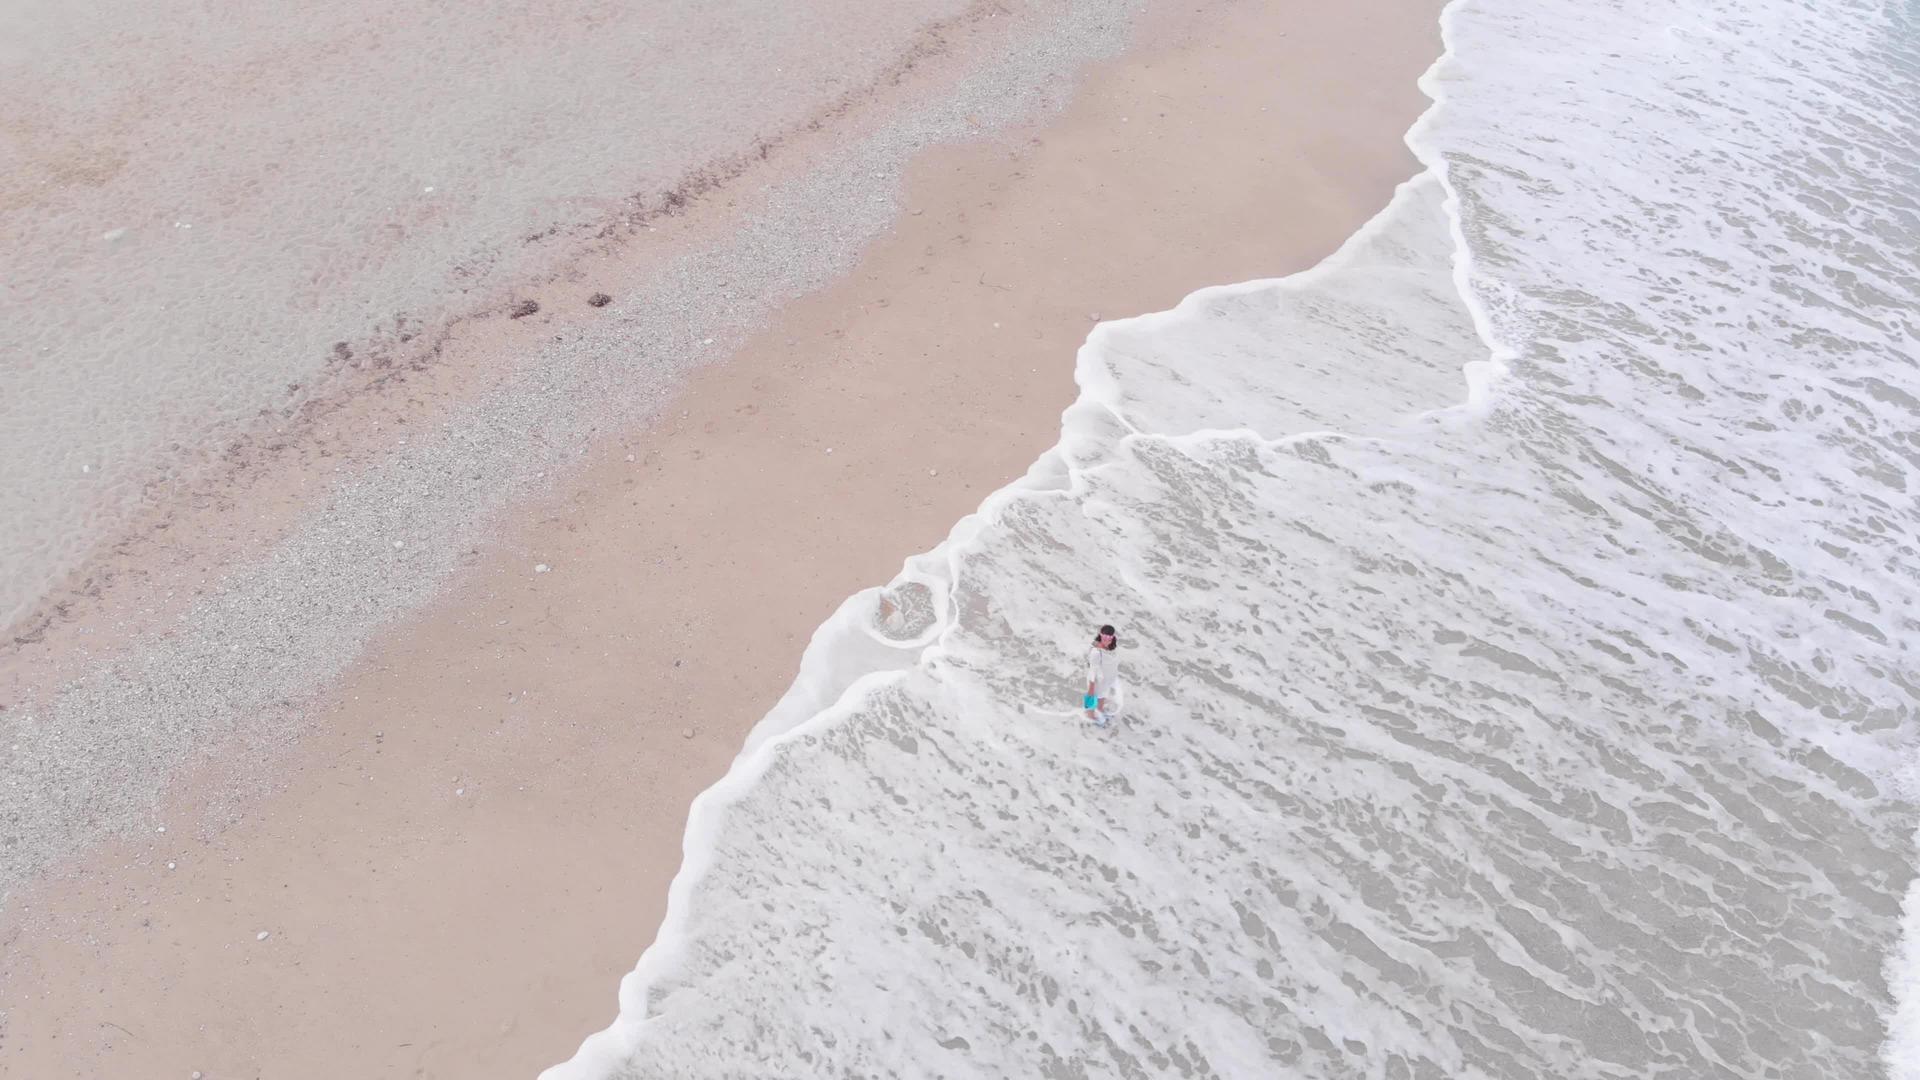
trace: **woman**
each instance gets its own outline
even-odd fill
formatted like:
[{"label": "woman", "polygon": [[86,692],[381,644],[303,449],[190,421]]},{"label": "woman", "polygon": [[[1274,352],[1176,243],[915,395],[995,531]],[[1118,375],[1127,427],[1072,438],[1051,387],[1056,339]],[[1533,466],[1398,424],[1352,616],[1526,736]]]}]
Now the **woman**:
[{"label": "woman", "polygon": [[1099,629],[1088,655],[1088,687],[1082,702],[1088,717],[1099,727],[1106,727],[1119,706],[1119,687],[1117,649],[1117,634],[1113,625],[1103,625]]}]

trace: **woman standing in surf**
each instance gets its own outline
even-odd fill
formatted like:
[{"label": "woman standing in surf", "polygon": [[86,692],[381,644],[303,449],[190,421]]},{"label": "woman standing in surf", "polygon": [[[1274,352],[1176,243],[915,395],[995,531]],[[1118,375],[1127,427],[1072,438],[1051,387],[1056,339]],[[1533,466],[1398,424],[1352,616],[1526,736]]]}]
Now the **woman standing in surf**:
[{"label": "woman standing in surf", "polygon": [[1099,629],[1088,653],[1088,687],[1082,702],[1088,717],[1099,727],[1106,727],[1118,709],[1119,676],[1117,653],[1118,641],[1115,626],[1103,625]]}]

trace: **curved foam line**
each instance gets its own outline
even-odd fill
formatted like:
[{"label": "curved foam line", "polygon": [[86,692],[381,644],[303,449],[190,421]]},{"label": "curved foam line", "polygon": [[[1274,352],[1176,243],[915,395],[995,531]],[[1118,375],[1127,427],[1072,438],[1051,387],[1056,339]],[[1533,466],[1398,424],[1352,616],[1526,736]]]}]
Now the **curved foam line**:
[{"label": "curved foam line", "polygon": [[[1443,204],[1454,246],[1453,280],[1490,358],[1464,365],[1465,400],[1424,413],[1422,417],[1463,410],[1478,416],[1491,406],[1493,384],[1510,370],[1504,360],[1515,353],[1496,342],[1490,316],[1468,287],[1471,263],[1458,213],[1459,200],[1439,150],[1416,141],[1444,100],[1435,74],[1453,58],[1450,15],[1463,0],[1452,0],[1440,14],[1443,52],[1417,84],[1432,102],[1404,137],[1425,170],[1398,186],[1390,202],[1321,263],[1292,275],[1202,288],[1187,295],[1172,309],[1096,324],[1075,355],[1076,400],[1061,413],[1061,436],[1020,478],[988,495],[974,512],[960,519],[936,548],[908,558],[888,586],[855,592],[813,633],[791,688],[752,730],[724,777],[693,800],[683,841],[683,861],[670,886],[667,911],[655,940],[619,985],[619,1016],[606,1028],[587,1037],[571,1059],[543,1071],[540,1080],[599,1080],[631,1057],[647,1023],[646,998],[686,953],[692,894],[713,863],[717,836],[730,807],[764,775],[784,745],[856,711],[873,692],[902,678],[910,669],[942,653],[952,629],[951,590],[958,579],[959,557],[1000,510],[1015,499],[1076,495],[1119,447],[1148,437],[1172,443],[1247,437],[1272,446],[1321,439],[1372,439],[1338,431],[1298,432],[1274,440],[1248,428],[1202,430],[1170,436],[1141,430],[1125,414],[1117,381],[1099,359],[1109,338],[1123,328],[1139,330],[1190,317],[1195,310],[1217,299],[1270,288],[1299,289],[1342,267],[1355,249],[1385,228],[1396,205],[1417,185],[1438,181],[1447,195]],[[928,629],[908,642],[894,642],[873,631],[870,614],[882,593],[914,582],[929,587],[936,613]],[[848,681],[834,677],[833,664],[838,647],[855,638],[898,647],[899,665],[866,671]],[[1107,416],[1125,432],[1104,446],[1088,417],[1092,412]],[[1089,441],[1100,451],[1089,464],[1073,465],[1070,451]]]},{"label": "curved foam line", "polygon": [[1443,47],[1441,55],[1419,78],[1417,86],[1433,103],[1417,118],[1405,137],[1407,146],[1441,185],[1446,194],[1443,209],[1453,243],[1453,282],[1481,341],[1488,346],[1489,359],[1466,364],[1468,392],[1464,408],[1472,415],[1484,415],[1492,406],[1494,384],[1512,370],[1508,362],[1518,351],[1500,338],[1495,330],[1491,315],[1472,288],[1473,259],[1459,211],[1459,196],[1444,155],[1430,134],[1446,101],[1441,84],[1441,72],[1456,59],[1454,25],[1459,9],[1466,0],[1450,0],[1440,13],[1439,24]]}]

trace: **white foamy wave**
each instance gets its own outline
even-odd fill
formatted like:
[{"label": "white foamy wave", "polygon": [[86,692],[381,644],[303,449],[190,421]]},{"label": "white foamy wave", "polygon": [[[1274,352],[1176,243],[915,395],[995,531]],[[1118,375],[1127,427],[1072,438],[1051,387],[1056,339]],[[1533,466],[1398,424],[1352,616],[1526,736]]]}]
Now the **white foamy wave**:
[{"label": "white foamy wave", "polygon": [[[1916,878],[1909,886],[1903,907],[1901,943],[1888,960],[1885,972],[1894,1007],[1889,1020],[1889,1036],[1884,1052],[1891,1080],[1920,1080],[1920,878]],[[1914,842],[1920,849],[1920,834],[1916,834]]]},{"label": "white foamy wave", "polygon": [[[794,689],[756,733],[728,778],[696,802],[666,926],[621,989],[620,1018],[549,1077],[840,1076],[1869,1076],[1906,1052],[1887,1028],[1913,967],[1895,955],[1917,816],[1898,779],[1914,754],[1920,631],[1920,353],[1909,314],[1920,302],[1919,183],[1899,146],[1916,121],[1914,30],[1873,9],[1804,10],[1789,4],[1541,4],[1478,0],[1448,9],[1448,55],[1424,83],[1438,104],[1409,139],[1432,170],[1323,267],[1289,280],[1201,291],[1172,312],[1099,327],[1082,350],[1060,445],[887,588],[853,598],[814,640]],[[1121,626],[1130,715],[1110,736],[1077,719],[1073,665],[1093,624]]]}]

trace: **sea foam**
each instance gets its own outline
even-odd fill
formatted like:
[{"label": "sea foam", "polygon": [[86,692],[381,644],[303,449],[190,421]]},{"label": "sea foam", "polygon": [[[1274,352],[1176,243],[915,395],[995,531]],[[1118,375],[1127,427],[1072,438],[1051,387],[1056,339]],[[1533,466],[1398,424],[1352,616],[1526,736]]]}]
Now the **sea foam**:
[{"label": "sea foam", "polygon": [[[1408,139],[1429,169],[1328,263],[1296,278],[1200,291],[1171,312],[1099,326],[1083,348],[1059,446],[886,587],[852,597],[815,637],[792,691],[756,730],[727,778],[695,803],[665,926],[620,991],[620,1017],[548,1077],[837,1076],[1870,1076],[1908,1065],[1911,1036],[1888,1028],[1913,984],[1912,944],[1899,945],[1917,815],[1902,787],[1920,725],[1920,362],[1919,179],[1907,155],[1920,88],[1912,14],[1859,5],[1811,11],[1777,0],[1697,5],[1459,0],[1444,16],[1448,53],[1423,82],[1436,103]],[[1099,622],[1121,626],[1130,715],[1112,735],[1091,730],[1073,708],[1075,658]]]}]

